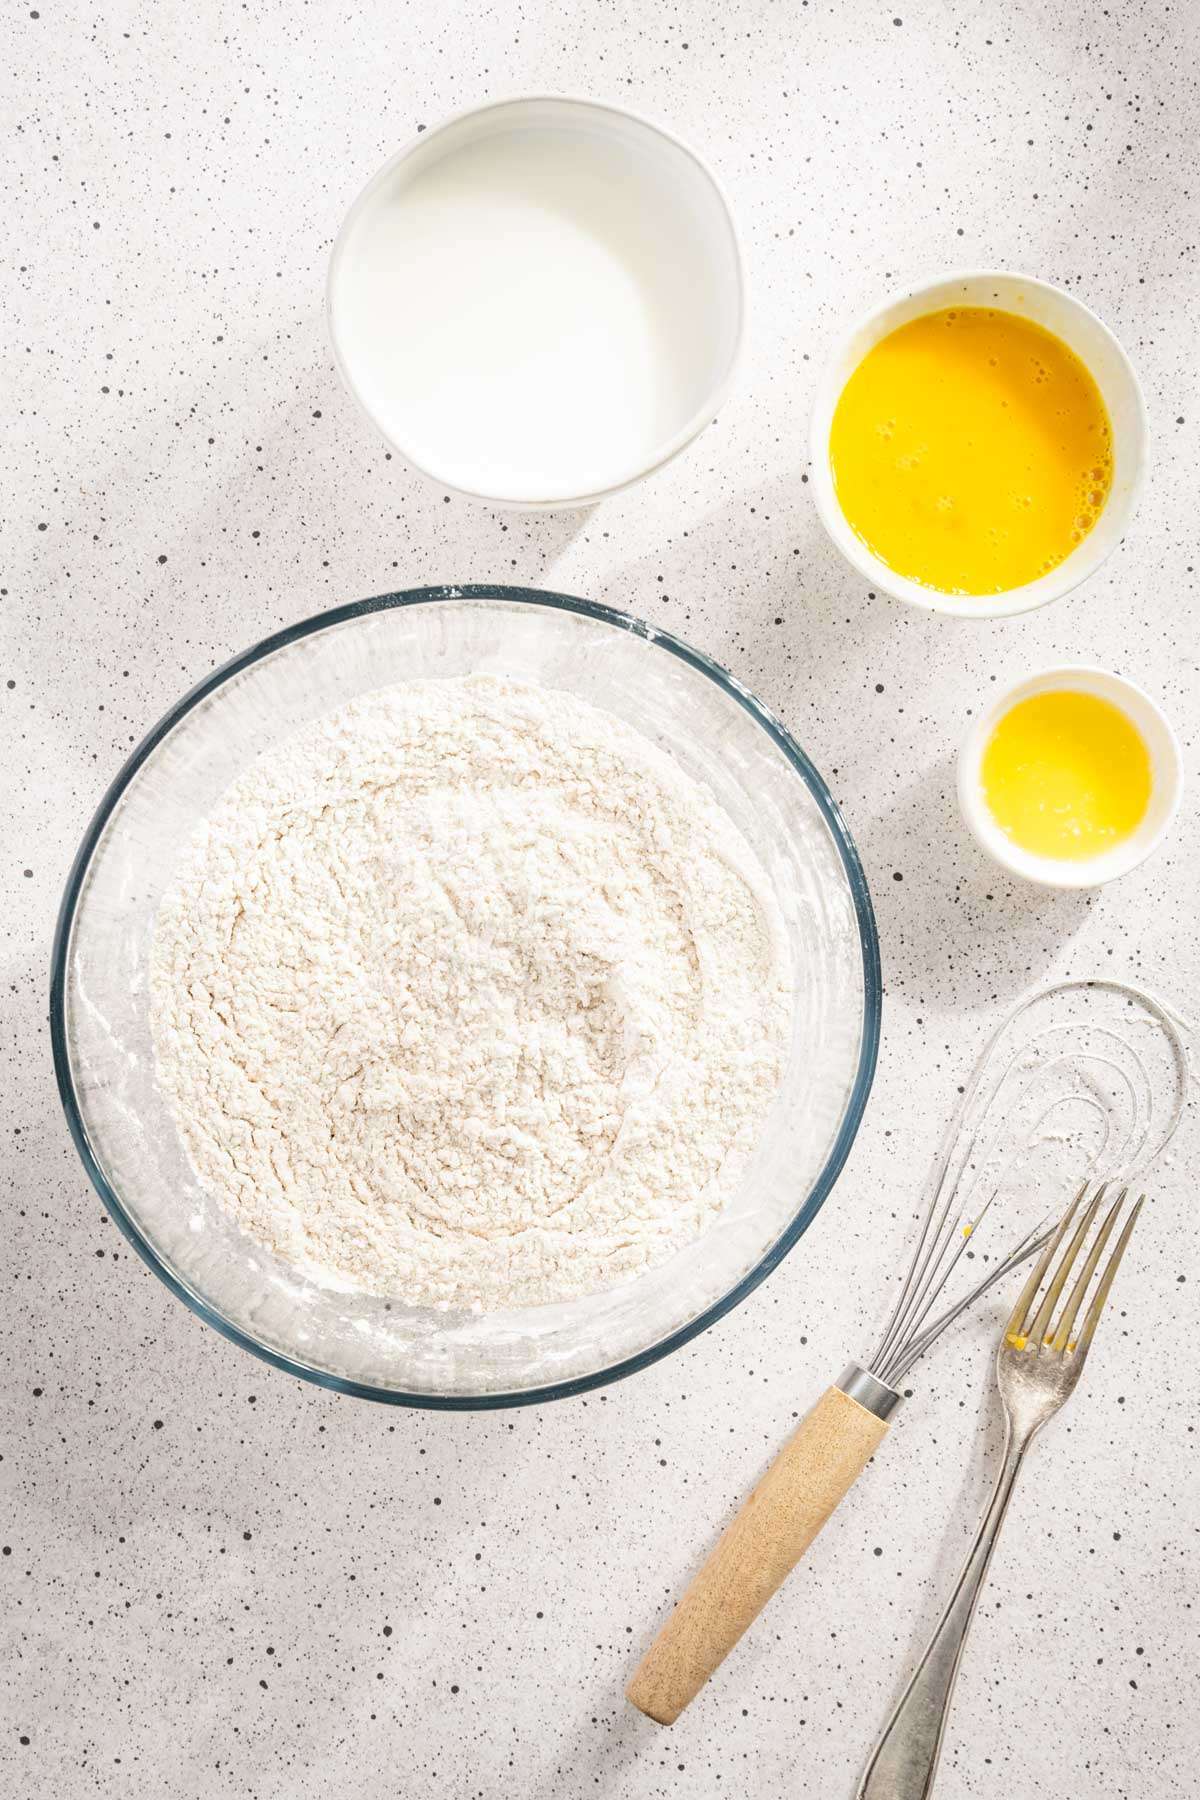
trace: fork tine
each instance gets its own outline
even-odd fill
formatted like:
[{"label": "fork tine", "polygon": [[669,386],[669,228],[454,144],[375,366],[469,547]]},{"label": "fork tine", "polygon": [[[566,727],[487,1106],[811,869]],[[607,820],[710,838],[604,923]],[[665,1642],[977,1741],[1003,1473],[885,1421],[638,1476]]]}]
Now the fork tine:
[{"label": "fork tine", "polygon": [[1053,1278],[1028,1332],[1028,1336],[1039,1346],[1047,1337],[1053,1312],[1083,1243],[1087,1236],[1105,1191],[1103,1184],[1084,1209],[1070,1243],[1060,1259]]},{"label": "fork tine", "polygon": [[1087,1190],[1089,1183],[1085,1181],[1040,1255],[1019,1297],[1005,1329],[1005,1338],[1026,1337],[1026,1322],[1029,1311],[1046,1271],[1079,1204]]},{"label": "fork tine", "polygon": [[1121,1192],[1107,1214],[1083,1268],[1075,1283],[1054,1334],[1052,1349],[1057,1353],[1068,1347],[1072,1327],[1081,1304],[1128,1192],[1127,1186]]},{"label": "fork tine", "polygon": [[1077,1342],[1077,1353],[1081,1360],[1086,1355],[1091,1343],[1099,1317],[1104,1306],[1130,1237],[1145,1200],[1143,1193],[1131,1210],[1115,1249],[1110,1257],[1095,1295],[1088,1310],[1083,1328]]}]

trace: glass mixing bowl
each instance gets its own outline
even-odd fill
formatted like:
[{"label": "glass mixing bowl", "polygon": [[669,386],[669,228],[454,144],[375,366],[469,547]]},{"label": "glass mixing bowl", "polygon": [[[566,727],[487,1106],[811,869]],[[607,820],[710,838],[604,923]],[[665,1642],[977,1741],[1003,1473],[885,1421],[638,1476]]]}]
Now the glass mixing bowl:
[{"label": "glass mixing bowl", "polygon": [[[89,826],[68,881],[54,943],[51,994],[52,1043],[61,1095],[75,1144],[106,1207],[139,1253],[175,1294],[231,1340],[295,1375],[359,1396],[401,1404],[464,1407],[540,1402],[616,1379],[679,1347],[740,1301],[796,1243],[831,1189],[855,1136],[873,1076],[881,1014],[878,944],[868,891],[857,855],[823,780],[778,721],[725,671],[685,644],[618,611],[552,593],[471,585],[390,594],[333,610],[274,635],[215,672],[174,706],[127,761]],[[567,690],[626,719],[710,789],[756,851],[774,886],[789,937],[797,992],[786,1076],[745,1179],[714,1225],[690,1245],[628,1284],[564,1303],[479,1314],[436,1310],[319,1285],[248,1238],[198,1185],[156,1083],[148,1013],[148,958],[160,898],[194,829],[253,757],[354,696],[393,682],[487,671]]]}]

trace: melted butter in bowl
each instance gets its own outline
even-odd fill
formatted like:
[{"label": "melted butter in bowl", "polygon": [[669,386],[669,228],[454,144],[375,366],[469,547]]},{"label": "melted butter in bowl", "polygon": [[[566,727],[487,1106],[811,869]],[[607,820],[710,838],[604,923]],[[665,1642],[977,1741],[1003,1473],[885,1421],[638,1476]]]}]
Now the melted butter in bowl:
[{"label": "melted butter in bowl", "polygon": [[1145,816],[1153,786],[1150,755],[1144,739],[1123,709],[1093,693],[1052,689],[1017,702],[994,727],[983,754],[981,774],[985,802],[997,823],[1015,844],[1036,855],[1058,859],[1081,860],[1097,856],[1130,838]]},{"label": "melted butter in bowl", "polygon": [[1180,748],[1168,720],[1154,702],[1135,684],[1102,669],[1072,666],[1049,670],[1015,685],[984,711],[965,741],[958,764],[958,794],[964,818],[981,848],[1010,872],[1047,887],[1095,887],[1128,872],[1152,853],[1167,832],[1182,792]]}]

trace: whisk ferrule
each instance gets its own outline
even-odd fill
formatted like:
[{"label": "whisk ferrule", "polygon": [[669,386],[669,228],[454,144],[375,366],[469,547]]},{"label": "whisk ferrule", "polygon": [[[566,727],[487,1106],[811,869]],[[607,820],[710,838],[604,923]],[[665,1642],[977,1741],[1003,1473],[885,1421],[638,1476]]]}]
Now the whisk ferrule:
[{"label": "whisk ferrule", "polygon": [[834,1384],[840,1391],[882,1421],[886,1421],[900,1404],[903,1396],[856,1362],[851,1361]]}]

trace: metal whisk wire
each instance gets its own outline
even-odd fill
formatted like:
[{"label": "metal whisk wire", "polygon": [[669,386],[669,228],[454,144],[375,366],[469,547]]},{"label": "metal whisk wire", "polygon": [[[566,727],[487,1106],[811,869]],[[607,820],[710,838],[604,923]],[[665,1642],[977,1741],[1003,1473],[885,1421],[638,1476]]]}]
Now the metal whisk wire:
[{"label": "metal whisk wire", "polygon": [[[1175,1020],[1156,998],[1119,981],[1101,980],[1067,980],[1026,998],[996,1028],[983,1047],[946,1132],[933,1171],[931,1195],[901,1289],[878,1346],[867,1367],[869,1374],[892,1390],[939,1334],[992,1285],[1044,1246],[1053,1226],[1048,1219],[1033,1227],[958,1301],[930,1317],[990,1207],[1013,1178],[1023,1157],[1034,1149],[1067,1097],[1083,1104],[1100,1123],[1102,1137],[1080,1174],[1089,1176],[1098,1164],[1139,1163],[1160,1153],[1178,1125],[1187,1083],[1182,1085],[1163,1127],[1152,1104],[1141,1110],[1135,1088],[1147,1073],[1135,1055],[1133,1077],[1118,1054],[1129,1047],[1110,1024],[1091,1022],[1092,1048],[1084,1052],[1069,1024],[1046,1025],[1008,1059],[995,1060],[998,1048],[1016,1022],[1043,1003],[1099,991],[1133,1004],[1158,1026],[1183,1069],[1188,1067],[1187,1048]],[[970,1214],[976,1171],[986,1171],[995,1154],[986,1139],[995,1126],[991,1109],[1023,1058],[1038,1069],[1043,1082],[1060,1071],[1076,1074],[1081,1063],[1090,1061],[1126,1090],[1131,1116],[1127,1131],[1114,1135],[1114,1120],[1096,1098],[1073,1088],[1056,1094],[1008,1149],[984,1203]]]},{"label": "metal whisk wire", "polygon": [[969,1114],[987,1067],[990,1044],[967,1087],[938,1157],[930,1200],[898,1298],[868,1368],[873,1376],[892,1388],[940,1333],[992,1284],[1042,1246],[1049,1228],[1048,1221],[1034,1227],[967,1293],[928,1323],[929,1315],[1002,1187],[1007,1167],[972,1220],[966,1217],[966,1203],[958,1201],[963,1171],[973,1165],[986,1115],[976,1124],[964,1146],[958,1143],[963,1119]]},{"label": "metal whisk wire", "polygon": [[872,1359],[869,1371],[889,1387],[894,1387],[939,1335],[948,1326],[992,1285],[1041,1249],[1052,1235],[1053,1225],[1044,1221],[1019,1241],[1004,1260],[988,1271],[978,1283],[927,1325],[923,1323],[968,1243],[966,1235],[942,1275],[935,1280],[931,1278],[920,1290],[921,1297],[911,1327],[901,1324],[899,1339]]}]

